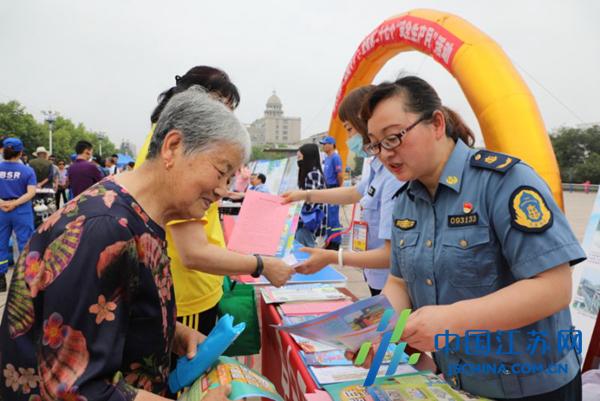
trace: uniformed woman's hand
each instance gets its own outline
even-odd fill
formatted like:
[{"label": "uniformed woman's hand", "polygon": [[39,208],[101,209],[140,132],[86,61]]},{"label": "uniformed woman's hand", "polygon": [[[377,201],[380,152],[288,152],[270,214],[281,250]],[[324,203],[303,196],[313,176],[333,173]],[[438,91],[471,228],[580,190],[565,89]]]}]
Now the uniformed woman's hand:
[{"label": "uniformed woman's hand", "polygon": [[264,267],[262,274],[268,279],[270,283],[277,287],[279,287],[285,284],[295,272],[295,269],[290,266],[280,259],[271,257],[263,257],[263,261]]},{"label": "uniformed woman's hand", "polygon": [[[428,305],[418,309],[410,315],[403,332],[401,340],[406,342],[414,348],[424,352],[429,352],[436,351],[435,342],[435,336],[439,334],[444,334],[447,329],[450,334],[457,334],[462,335],[456,327],[458,318],[456,317],[454,305]],[[440,336],[438,342],[437,349],[441,349],[445,346],[444,337]]]},{"label": "uniformed woman's hand", "polygon": [[281,195],[283,199],[282,203],[285,204],[298,201],[305,201],[306,199],[306,191],[296,190],[298,191],[293,191],[287,192]]},{"label": "uniformed woman's hand", "polygon": [[329,264],[336,263],[337,259],[337,252],[333,250],[327,250],[319,248],[301,248],[300,251],[305,252],[310,254],[310,258],[301,263],[296,267],[296,271],[303,274],[312,274],[317,272]]}]

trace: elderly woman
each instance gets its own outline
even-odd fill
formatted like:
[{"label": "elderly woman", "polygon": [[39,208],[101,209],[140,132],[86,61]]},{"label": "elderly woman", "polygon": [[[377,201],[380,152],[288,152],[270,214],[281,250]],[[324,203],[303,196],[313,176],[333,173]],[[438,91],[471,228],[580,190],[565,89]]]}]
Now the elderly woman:
[{"label": "elderly woman", "polygon": [[[57,212],[40,227],[22,253],[10,289],[0,331],[1,368],[5,382],[0,388],[0,398],[10,400],[70,399],[77,400],[162,400],[165,394],[171,352],[192,357],[198,344],[204,337],[199,333],[176,322],[172,281],[166,249],[164,225],[167,221],[201,217],[210,204],[226,194],[228,180],[249,156],[250,143],[247,131],[224,105],[196,86],[172,97],[160,115],[146,161],[135,171],[114,176],[95,185]],[[225,390],[210,392],[205,398],[225,399]]]}]

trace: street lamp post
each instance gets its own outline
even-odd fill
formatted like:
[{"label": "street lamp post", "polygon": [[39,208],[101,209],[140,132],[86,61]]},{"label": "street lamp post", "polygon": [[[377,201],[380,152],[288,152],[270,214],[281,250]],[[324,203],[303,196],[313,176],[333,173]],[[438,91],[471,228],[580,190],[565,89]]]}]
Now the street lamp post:
[{"label": "street lamp post", "polygon": [[43,111],[42,113],[46,116],[44,120],[48,123],[49,129],[49,154],[52,155],[53,153],[53,127],[57,117],[55,113],[51,111]]},{"label": "street lamp post", "polygon": [[99,149],[99,153],[101,157],[102,155],[102,142],[106,137],[106,133],[102,131],[98,132],[97,134]]}]

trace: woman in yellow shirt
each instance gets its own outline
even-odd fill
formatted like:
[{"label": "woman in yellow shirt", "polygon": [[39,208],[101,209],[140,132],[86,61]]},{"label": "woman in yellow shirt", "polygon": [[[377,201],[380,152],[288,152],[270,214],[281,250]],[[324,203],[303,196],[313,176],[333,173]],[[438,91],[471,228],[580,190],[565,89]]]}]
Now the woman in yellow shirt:
[{"label": "woman in yellow shirt", "polygon": [[[258,261],[256,256],[240,254],[226,250],[216,202],[213,203],[201,220],[183,220],[168,222],[167,229],[168,255],[171,259],[171,268],[174,284],[177,308],[177,320],[207,335],[216,323],[217,313],[217,305],[223,294],[222,289],[223,275],[250,274],[258,270]],[[139,154],[136,165],[141,165],[145,159],[156,122],[163,108],[172,96],[194,85],[198,85],[203,87],[232,110],[238,106],[240,99],[239,92],[226,73],[214,67],[195,66],[184,75],[175,77],[176,85],[159,95],[159,103],[151,115],[152,128]],[[263,274],[273,284],[277,286],[283,285],[295,271],[279,259],[265,257]]]}]

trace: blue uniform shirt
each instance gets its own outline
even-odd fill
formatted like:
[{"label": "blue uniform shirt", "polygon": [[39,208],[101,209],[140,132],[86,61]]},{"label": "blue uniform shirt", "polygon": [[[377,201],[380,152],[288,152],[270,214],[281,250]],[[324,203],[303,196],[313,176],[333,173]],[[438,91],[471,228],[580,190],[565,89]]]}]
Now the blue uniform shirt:
[{"label": "blue uniform shirt", "polygon": [[[12,200],[20,197],[27,192],[27,186],[31,185],[35,186],[37,183],[34,170],[30,167],[18,162],[9,162],[5,161],[0,163],[0,199],[7,200]],[[20,205],[17,209],[28,207],[31,208],[31,202],[27,202],[24,204]]]},{"label": "blue uniform shirt", "polygon": [[[368,227],[367,246],[367,250],[381,248],[384,244],[386,240],[391,240],[392,215],[394,204],[393,196],[401,186],[402,182],[397,180],[383,165],[378,158],[373,158],[369,166],[369,173],[364,176],[357,186],[357,191],[363,195],[360,201],[362,209],[361,220],[367,223]],[[389,269],[378,269],[364,268],[365,277],[369,286],[375,289],[382,289],[387,279]]]},{"label": "blue uniform shirt", "polygon": [[334,152],[330,155],[325,157],[323,162],[324,166],[324,174],[327,187],[339,187],[338,174],[342,172],[342,163],[340,155],[336,152]]},{"label": "blue uniform shirt", "polygon": [[253,191],[265,193],[270,193],[269,188],[263,183],[260,184],[255,186],[251,185],[248,189]]},{"label": "blue uniform shirt", "polygon": [[[405,280],[414,309],[427,305],[441,305],[488,295],[517,281],[533,277],[544,271],[565,263],[575,264],[585,259],[585,255],[545,182],[528,166],[509,156],[491,152],[471,150],[459,139],[442,173],[433,202],[424,186],[417,181],[408,182],[400,191],[393,214],[392,253],[392,274]],[[474,353],[465,348],[463,336],[459,349],[438,351],[434,355],[438,366],[452,385],[476,394],[492,398],[518,398],[552,391],[570,382],[579,370],[579,358],[575,351],[562,348],[558,345],[559,330],[570,330],[572,326],[569,309],[565,308],[551,316],[510,333],[490,333],[488,353]],[[468,375],[452,369],[460,364],[493,364],[498,368]],[[547,345],[546,352],[539,348],[531,353],[532,332],[542,333]],[[515,371],[515,364],[540,364],[544,370],[527,374]],[[567,373],[550,374],[545,369],[550,363],[568,367]]]}]

